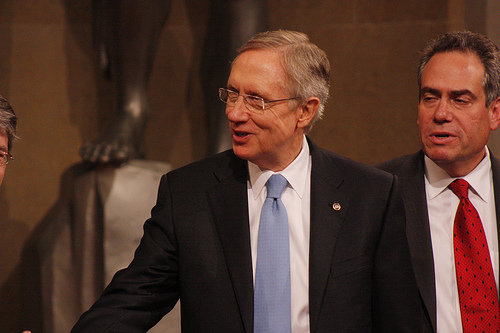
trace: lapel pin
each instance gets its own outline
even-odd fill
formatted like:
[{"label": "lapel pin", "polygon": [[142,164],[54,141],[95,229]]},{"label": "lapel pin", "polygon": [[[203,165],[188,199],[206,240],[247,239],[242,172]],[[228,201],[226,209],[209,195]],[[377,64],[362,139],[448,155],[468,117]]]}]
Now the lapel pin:
[{"label": "lapel pin", "polygon": [[334,203],[332,206],[332,207],[335,211],[339,211],[341,209],[341,205],[338,203]]}]

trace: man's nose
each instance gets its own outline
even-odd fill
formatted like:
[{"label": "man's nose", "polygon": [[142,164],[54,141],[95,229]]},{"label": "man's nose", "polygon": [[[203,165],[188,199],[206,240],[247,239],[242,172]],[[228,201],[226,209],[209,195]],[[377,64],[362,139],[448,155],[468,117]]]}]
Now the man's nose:
[{"label": "man's nose", "polygon": [[239,122],[244,121],[248,118],[248,111],[245,104],[244,97],[239,95],[234,106],[228,107],[226,107],[226,115],[229,121],[235,122]]},{"label": "man's nose", "polygon": [[440,123],[445,122],[450,122],[453,118],[451,105],[450,107],[450,101],[443,99],[441,99],[438,104],[435,110],[434,114],[434,118],[436,122]]}]

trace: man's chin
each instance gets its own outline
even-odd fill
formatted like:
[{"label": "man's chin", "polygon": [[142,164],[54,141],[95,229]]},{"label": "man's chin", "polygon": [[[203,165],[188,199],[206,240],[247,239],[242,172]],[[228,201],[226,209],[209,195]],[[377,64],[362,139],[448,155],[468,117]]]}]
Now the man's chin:
[{"label": "man's chin", "polygon": [[438,150],[440,151],[430,151],[424,152],[428,158],[432,160],[439,167],[447,172],[452,176],[456,176],[455,173],[461,164],[457,155],[450,151]]},{"label": "man's chin", "polygon": [[454,159],[448,155],[446,154],[438,154],[426,153],[426,156],[438,165],[453,163]]},{"label": "man's chin", "polygon": [[241,146],[233,144],[233,151],[236,156],[241,159],[248,160],[252,157],[252,155],[248,150]]},{"label": "man's chin", "polygon": [[434,146],[430,147],[424,147],[423,150],[426,156],[432,160],[437,163],[438,161],[444,163],[448,162],[452,162],[454,158],[454,153],[449,147],[441,146]]}]

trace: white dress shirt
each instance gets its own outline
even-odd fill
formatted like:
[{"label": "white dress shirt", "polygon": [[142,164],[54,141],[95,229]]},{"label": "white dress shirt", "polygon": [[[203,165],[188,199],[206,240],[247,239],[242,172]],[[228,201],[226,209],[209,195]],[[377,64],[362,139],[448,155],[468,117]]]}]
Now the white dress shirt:
[{"label": "white dress shirt", "polygon": [[[276,173],[284,176],[287,180],[288,184],[283,193],[281,198],[287,210],[290,238],[290,263],[291,285],[291,307],[292,333],[306,333],[310,331],[309,322],[309,306],[308,302],[309,276],[309,251],[310,229],[310,189],[311,167],[312,163],[306,138],[304,135],[302,150],[294,161],[282,171]],[[257,256],[258,234],[261,210],[267,194],[266,182],[275,172],[268,170],[262,170],[255,164],[248,162],[249,174],[249,179],[247,183],[252,263],[254,284]]]},{"label": "white dress shirt", "polygon": [[[447,187],[455,178],[451,177],[431,160],[425,156],[425,165],[426,169],[425,184],[434,261],[437,307],[437,332],[441,333],[456,332],[462,332],[461,318],[457,288],[453,247],[453,225],[456,212],[460,199]],[[469,198],[479,214],[486,236],[497,287],[499,286],[499,261],[497,227],[490,155],[486,147],[486,156],[474,170],[464,177],[458,177],[464,179],[470,184],[469,193]]]}]

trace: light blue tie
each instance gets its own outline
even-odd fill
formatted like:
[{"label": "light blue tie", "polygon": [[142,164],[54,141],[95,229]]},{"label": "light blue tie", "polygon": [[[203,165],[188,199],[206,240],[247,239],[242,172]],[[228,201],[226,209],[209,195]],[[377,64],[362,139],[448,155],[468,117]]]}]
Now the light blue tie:
[{"label": "light blue tie", "polygon": [[264,333],[291,332],[291,302],[289,236],[288,219],[286,209],[281,199],[281,195],[288,183],[282,175],[272,175],[267,182],[267,196],[262,208],[258,239],[258,247],[254,297],[254,333]]}]

